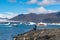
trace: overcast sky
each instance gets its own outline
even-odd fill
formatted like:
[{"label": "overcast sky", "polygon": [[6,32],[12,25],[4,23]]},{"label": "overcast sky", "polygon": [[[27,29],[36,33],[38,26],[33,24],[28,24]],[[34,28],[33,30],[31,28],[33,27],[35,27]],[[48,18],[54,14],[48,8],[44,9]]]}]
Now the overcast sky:
[{"label": "overcast sky", "polygon": [[60,0],[0,0],[0,17],[7,18],[5,17],[10,18],[11,18],[19,14],[23,14],[22,13],[26,14],[31,12],[36,13],[50,13],[60,11]]}]

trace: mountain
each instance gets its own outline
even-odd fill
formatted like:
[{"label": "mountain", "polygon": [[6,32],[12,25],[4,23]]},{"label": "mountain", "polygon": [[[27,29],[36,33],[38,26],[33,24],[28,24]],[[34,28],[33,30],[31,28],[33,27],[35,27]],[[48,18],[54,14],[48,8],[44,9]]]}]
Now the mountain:
[{"label": "mountain", "polygon": [[39,23],[37,22],[42,22],[40,21],[49,23],[56,22],[60,22],[60,12],[55,12],[57,13],[52,13],[40,14],[33,13],[25,14],[21,14],[10,19],[11,20],[19,21],[23,21],[30,22],[28,21]]}]

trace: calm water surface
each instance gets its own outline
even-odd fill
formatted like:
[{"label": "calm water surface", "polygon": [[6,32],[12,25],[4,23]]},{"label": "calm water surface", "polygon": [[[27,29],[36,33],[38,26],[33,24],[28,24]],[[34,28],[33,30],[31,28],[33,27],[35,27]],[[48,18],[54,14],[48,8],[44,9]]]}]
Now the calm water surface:
[{"label": "calm water surface", "polygon": [[[18,34],[20,34],[26,32],[30,30],[34,27],[34,25],[30,26],[31,25],[25,25],[24,24],[15,26],[9,25],[0,25],[0,40],[13,40],[13,37]],[[37,29],[41,29],[54,28],[60,28],[60,26],[58,25],[47,25],[49,26],[41,27],[37,27]]]}]

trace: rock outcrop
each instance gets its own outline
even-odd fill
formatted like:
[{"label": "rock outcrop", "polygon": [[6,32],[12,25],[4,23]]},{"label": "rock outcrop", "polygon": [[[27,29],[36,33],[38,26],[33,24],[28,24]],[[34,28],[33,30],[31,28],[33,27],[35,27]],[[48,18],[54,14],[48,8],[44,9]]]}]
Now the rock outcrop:
[{"label": "rock outcrop", "polygon": [[58,28],[54,29],[49,29],[37,30],[31,30],[28,32],[21,34],[18,35],[14,37],[14,40],[60,40],[60,29]]}]

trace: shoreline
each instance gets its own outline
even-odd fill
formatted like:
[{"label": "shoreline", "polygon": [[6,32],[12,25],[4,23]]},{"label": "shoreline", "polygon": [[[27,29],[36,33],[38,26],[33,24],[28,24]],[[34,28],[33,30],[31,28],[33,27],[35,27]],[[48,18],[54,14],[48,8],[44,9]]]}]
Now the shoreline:
[{"label": "shoreline", "polygon": [[[60,28],[52,28],[54,29],[49,29],[37,30],[31,30],[25,33],[21,34],[18,35],[14,37],[14,40],[18,39],[16,40],[21,39],[26,39],[27,37],[27,40],[33,40],[29,38],[33,37],[31,38],[35,39],[36,38],[38,40],[60,40]],[[40,38],[39,39],[39,37],[40,37]],[[46,37],[47,37],[47,38],[46,39]]]}]

